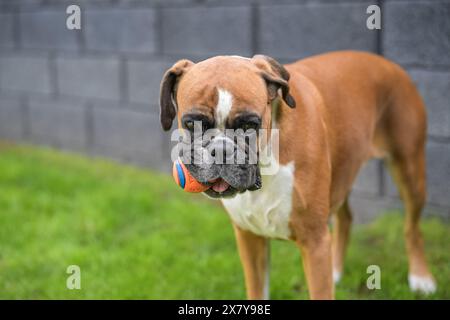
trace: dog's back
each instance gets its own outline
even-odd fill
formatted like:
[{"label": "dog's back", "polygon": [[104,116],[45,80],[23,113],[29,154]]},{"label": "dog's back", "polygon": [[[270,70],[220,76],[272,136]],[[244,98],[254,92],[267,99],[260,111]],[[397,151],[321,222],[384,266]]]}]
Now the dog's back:
[{"label": "dog's back", "polygon": [[321,102],[315,104],[314,108],[320,108],[321,116],[326,128],[329,146],[329,152],[332,169],[332,187],[335,199],[342,198],[348,192],[361,165],[367,160],[373,157],[381,157],[387,159],[409,158],[423,154],[426,132],[426,120],[424,104],[408,74],[398,65],[380,56],[369,53],[353,51],[338,51],[301,60],[286,66],[291,76],[291,91],[296,100],[301,101],[304,89],[301,84],[305,82],[305,77],[317,90]]}]

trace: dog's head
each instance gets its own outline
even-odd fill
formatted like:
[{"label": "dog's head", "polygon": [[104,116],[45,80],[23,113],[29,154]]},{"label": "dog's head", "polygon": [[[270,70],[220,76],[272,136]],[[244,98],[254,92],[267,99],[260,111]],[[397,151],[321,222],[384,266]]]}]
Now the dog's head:
[{"label": "dog's head", "polygon": [[[196,64],[188,60],[179,60],[165,74],[161,83],[160,102],[160,118],[163,129],[167,131],[172,127],[172,123],[177,115],[178,125],[190,144],[190,161],[183,161],[192,175],[201,182],[213,186],[204,193],[214,198],[234,196],[238,192],[257,190],[261,187],[261,179],[258,164],[258,152],[254,147],[254,142],[260,144],[258,132],[262,129],[271,130],[272,112],[280,103],[292,108],[295,107],[295,101],[289,93],[289,74],[283,66],[270,57],[258,55],[250,59],[236,56],[218,56],[200,62]],[[194,159],[194,155],[201,156]]]}]

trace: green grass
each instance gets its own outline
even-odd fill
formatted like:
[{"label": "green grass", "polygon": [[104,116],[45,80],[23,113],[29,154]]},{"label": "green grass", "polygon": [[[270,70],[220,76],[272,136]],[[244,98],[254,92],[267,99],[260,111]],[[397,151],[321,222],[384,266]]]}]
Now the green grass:
[{"label": "green grass", "polygon": [[[217,202],[211,202],[202,196],[182,193],[168,176],[136,168],[40,148],[2,144],[0,148],[0,299],[81,299],[85,298],[166,299],[245,299],[242,273],[229,220]],[[398,213],[391,213],[383,216],[372,224],[354,227],[342,282],[335,288],[338,299],[406,299],[423,298],[409,292],[406,281],[407,267],[402,238],[402,216]],[[289,242],[272,241],[272,264],[271,297],[275,299],[308,298],[298,251],[294,244]],[[438,292],[429,298],[450,298],[449,226],[436,219],[426,219],[423,223],[429,261],[439,284]],[[378,264],[382,269],[381,290],[368,290],[365,285],[367,277],[366,269],[369,264]],[[66,267],[74,264],[81,267],[81,290],[67,290],[66,285]]]}]

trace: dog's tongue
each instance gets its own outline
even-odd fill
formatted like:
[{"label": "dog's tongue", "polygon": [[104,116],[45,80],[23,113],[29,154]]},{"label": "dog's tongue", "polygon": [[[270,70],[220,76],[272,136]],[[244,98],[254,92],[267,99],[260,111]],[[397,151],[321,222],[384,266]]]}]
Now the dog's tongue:
[{"label": "dog's tongue", "polygon": [[225,191],[229,188],[230,185],[225,181],[223,179],[219,178],[211,187],[213,190],[219,193],[221,193]]}]

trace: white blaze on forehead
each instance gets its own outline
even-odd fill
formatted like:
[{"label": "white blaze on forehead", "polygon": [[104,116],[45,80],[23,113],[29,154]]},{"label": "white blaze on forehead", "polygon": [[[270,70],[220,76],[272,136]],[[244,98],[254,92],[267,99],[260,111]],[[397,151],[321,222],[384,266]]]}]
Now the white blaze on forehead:
[{"label": "white blaze on forehead", "polygon": [[233,96],[227,91],[219,88],[218,91],[218,102],[216,108],[216,113],[215,117],[216,123],[218,128],[224,128],[225,126],[225,122],[232,108]]}]

